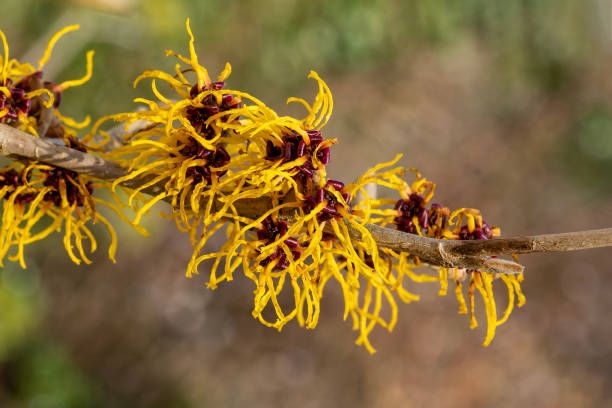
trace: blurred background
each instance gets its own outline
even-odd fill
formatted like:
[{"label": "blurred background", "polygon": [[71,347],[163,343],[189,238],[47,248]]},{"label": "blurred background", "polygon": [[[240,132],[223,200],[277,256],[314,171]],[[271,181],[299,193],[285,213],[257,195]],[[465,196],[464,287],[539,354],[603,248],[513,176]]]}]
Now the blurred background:
[{"label": "blurred background", "polygon": [[[131,99],[149,93],[147,84],[132,89],[132,80],[146,68],[172,70],[175,62],[162,54],[167,48],[186,53],[185,19],[190,16],[200,60],[215,75],[227,60],[234,66],[228,87],[252,93],[284,113],[287,96],[313,97],[316,87],[305,77],[312,68],[328,82],[335,100],[334,114],[324,136],[339,138],[329,167],[332,178],[349,181],[373,165],[403,153],[402,165],[416,168],[438,184],[436,198],[450,207],[480,207],[488,222],[501,226],[504,236],[560,232],[612,226],[612,2],[605,0],[422,0],[418,1],[334,0],[206,1],[124,0],[2,0],[0,27],[8,37],[12,56],[36,63],[51,35],[65,25],[79,23],[82,29],[63,38],[46,69],[46,76],[58,82],[83,75],[85,50],[96,50],[94,77],[89,83],[64,94],[63,113],[79,119],[135,109]],[[250,282],[240,278],[214,291],[205,289],[206,272],[191,280],[183,276],[191,251],[188,239],[165,220],[149,217],[150,238],[143,239],[121,225],[118,264],[111,264],[100,249],[94,266],[72,265],[58,237],[28,248],[28,270],[9,263],[0,273],[0,407],[360,407],[609,406],[612,402],[612,301],[612,249],[525,256],[527,304],[498,329],[493,345],[483,349],[484,325],[471,332],[467,316],[458,315],[454,297],[438,298],[436,284],[420,286],[421,302],[400,306],[400,322],[392,334],[377,329],[371,338],[378,352],[373,356],[353,344],[357,334],[341,319],[343,307],[340,292],[328,291],[318,329],[309,332],[291,323],[280,334],[251,319],[252,289]]]}]

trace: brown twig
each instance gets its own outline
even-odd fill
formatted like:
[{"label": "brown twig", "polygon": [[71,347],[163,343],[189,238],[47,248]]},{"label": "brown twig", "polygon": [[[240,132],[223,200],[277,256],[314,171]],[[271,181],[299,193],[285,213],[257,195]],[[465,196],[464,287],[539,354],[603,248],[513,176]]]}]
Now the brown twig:
[{"label": "brown twig", "polygon": [[9,157],[20,159],[36,160],[44,163],[67,169],[83,174],[89,175],[100,179],[109,180],[115,179],[125,175],[125,170],[113,163],[93,155],[85,153],[56,144],[44,138],[37,138],[31,135],[4,124],[0,124],[0,154]]},{"label": "brown twig", "polygon": [[[374,225],[368,223],[366,227],[379,247],[409,253],[432,265],[472,269],[500,273],[519,273],[523,271],[523,265],[503,259],[489,257],[507,254],[565,251],[612,246],[612,228],[571,233],[506,238],[478,241],[463,241],[441,240],[424,237]],[[126,171],[113,163],[95,156],[52,143],[44,139],[35,137],[0,123],[0,154],[19,159],[35,160],[48,164],[64,168],[104,180],[114,180],[125,175]],[[259,199],[239,200],[235,205],[239,215],[250,218],[256,218],[272,207],[270,201],[264,197]],[[136,179],[122,184],[127,187],[134,188],[145,183],[147,179]],[[153,194],[159,193],[163,187],[156,184],[143,192]],[[348,225],[352,239],[361,240],[361,233]],[[284,214],[284,218],[291,222],[291,214]],[[215,201],[213,208],[220,208],[222,204]]]},{"label": "brown twig", "polygon": [[603,229],[544,235],[507,238],[501,238],[488,241],[452,241],[447,250],[454,255],[463,256],[477,255],[484,256],[489,255],[512,254],[521,254],[543,252],[560,252],[612,246],[612,228],[607,228]]}]

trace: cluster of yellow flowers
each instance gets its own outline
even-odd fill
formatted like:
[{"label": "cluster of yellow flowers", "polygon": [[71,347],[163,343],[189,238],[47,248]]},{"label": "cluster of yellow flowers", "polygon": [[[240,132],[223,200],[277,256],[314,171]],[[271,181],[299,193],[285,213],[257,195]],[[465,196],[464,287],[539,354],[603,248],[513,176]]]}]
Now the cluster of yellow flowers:
[{"label": "cluster of yellow flowers", "polygon": [[[386,199],[367,199],[367,192],[363,203],[372,217],[368,222],[383,226],[392,225],[397,229],[405,232],[438,239],[473,240],[485,240],[500,236],[500,228],[491,226],[483,220],[479,211],[475,209],[463,208],[453,211],[438,203],[429,204],[434,194],[435,184],[425,179],[414,169],[397,168],[379,174],[379,180],[370,180],[400,193],[400,200]],[[400,288],[402,276],[406,276],[414,282],[440,281],[439,296],[446,296],[448,289],[448,282],[451,277],[455,283],[455,293],[459,306],[459,314],[467,314],[468,309],[463,292],[463,282],[469,278],[468,294],[470,315],[470,328],[478,327],[475,315],[475,289],[480,293],[485,306],[488,328],[484,344],[488,346],[495,336],[495,328],[506,321],[514,308],[515,298],[519,307],[524,305],[525,299],[520,287],[523,277],[522,273],[518,275],[495,274],[465,269],[438,267],[438,276],[426,274],[416,275],[411,269],[420,265],[420,260],[410,259],[410,254],[404,252],[400,253],[384,248],[381,257],[385,260],[389,273],[396,269]],[[492,284],[496,278],[500,278],[506,285],[508,296],[508,302],[503,315],[498,320]],[[416,180],[410,185],[397,175],[402,175],[407,171],[413,172]],[[418,300],[418,296],[402,291],[400,297],[403,301]]]},{"label": "cluster of yellow flowers", "polygon": [[[93,190],[109,184],[68,170],[32,161],[16,161],[10,165],[0,169],[0,198],[2,202],[2,225],[0,231],[0,267],[6,256],[10,260],[19,261],[22,267],[26,267],[23,249],[26,244],[41,240],[56,231],[64,231],[63,243],[71,259],[78,264],[82,261],[91,263],[82,244],[89,239],[89,251],[96,251],[97,243],[88,225],[100,221],[108,228],[111,238],[108,254],[113,261],[116,249],[116,234],[110,223],[96,209],[97,203],[109,207],[129,223],[115,205],[93,196]],[[77,25],[64,28],[52,37],[37,67],[9,58],[9,48],[4,34],[0,31],[4,52],[0,59],[0,122],[40,137],[57,139],[60,144],[84,152],[88,152],[88,146],[78,139],[76,130],[89,126],[90,118],[80,123],[61,115],[58,109],[63,91],[71,87],[80,85],[89,80],[92,74],[93,51],[87,52],[87,72],[83,78],[64,82],[58,85],[43,80],[43,69],[57,40],[66,33],[78,29]],[[13,248],[17,251],[11,255],[7,254]]]},{"label": "cluster of yellow flowers", "polygon": [[[476,327],[474,291],[479,291],[485,304],[488,326],[485,346],[493,339],[495,327],[507,320],[517,298],[520,307],[525,301],[519,287],[523,276],[500,275],[508,290],[508,306],[500,319],[497,315],[492,285],[497,276],[482,272],[440,268],[436,276],[413,271],[422,264],[415,256],[378,247],[365,224],[391,225],[401,231],[442,239],[489,239],[500,234],[498,229],[489,226],[475,209],[461,209],[453,212],[438,203],[429,205],[435,186],[413,169],[393,167],[400,158],[374,167],[350,184],[328,178],[326,169],[336,139],[326,139],[321,132],[332,114],[333,100],[329,88],[315,72],[309,73],[319,90],[312,104],[297,98],[287,100],[303,105],[307,114],[301,119],[279,115],[258,99],[246,93],[224,88],[232,69],[228,63],[214,82],[204,67],[199,64],[188,20],[187,29],[190,38],[188,57],[169,51],[178,61],[173,74],[147,69],[133,84],[149,78],[156,100],[135,99],[146,107],[139,111],[109,115],[96,122],[87,136],[79,141],[66,126],[75,127],[75,123],[54,112],[63,124],[61,135],[66,146],[86,151],[90,148],[127,169],[129,174],[111,183],[98,182],[97,186],[109,187],[114,192],[123,182],[139,180],[139,186],[131,191],[126,204],[137,212],[131,224],[136,227],[154,204],[164,199],[172,205],[170,215],[179,229],[189,234],[194,250],[187,268],[187,277],[197,273],[202,262],[210,263],[209,287],[214,289],[222,281],[231,281],[239,268],[255,285],[252,317],[279,330],[294,318],[303,327],[316,328],[320,312],[320,302],[329,281],[338,283],[345,301],[344,319],[351,317],[354,329],[359,331],[357,342],[374,352],[367,335],[378,325],[392,330],[397,320],[397,298],[406,303],[419,299],[406,288],[411,283],[439,281],[441,295],[446,295],[449,277],[455,281],[460,313],[468,313],[461,283],[467,278],[472,327]],[[23,245],[43,237],[65,225],[64,246],[74,261],[88,261],[81,241],[88,237],[94,250],[95,242],[85,223],[91,220],[104,222],[113,236],[109,254],[112,260],[116,241],[109,222],[95,210],[95,203],[105,203],[121,215],[117,207],[92,196],[94,182],[73,172],[37,163],[10,166],[0,174],[4,206],[0,260],[12,245],[19,247],[18,258],[23,262]],[[40,83],[40,70],[58,36],[73,28],[69,27],[54,36],[38,70],[4,58],[3,75],[5,87],[0,88],[10,105],[0,105],[0,118],[10,116],[8,123],[35,134],[40,116],[28,101],[46,94],[49,109],[62,90],[78,82],[26,88],[13,83]],[[125,123],[126,129],[137,120],[148,124],[124,135],[121,146],[111,151],[103,150],[111,135],[99,129],[109,120]],[[365,186],[372,183],[397,191],[400,200],[369,197]],[[202,253],[205,243],[217,232],[225,234],[225,243],[217,253]],[[47,215],[54,221],[41,232],[31,233],[34,224]],[[163,95],[157,87],[161,80],[175,95]],[[402,178],[412,171],[417,177],[410,185]],[[159,187],[156,196],[143,194],[154,186]],[[257,211],[245,207],[245,203],[258,203]],[[360,240],[351,239],[351,230],[360,233]],[[107,136],[94,144],[94,135]],[[88,75],[91,71],[91,54],[88,54]],[[73,235],[79,256],[72,250]]]}]

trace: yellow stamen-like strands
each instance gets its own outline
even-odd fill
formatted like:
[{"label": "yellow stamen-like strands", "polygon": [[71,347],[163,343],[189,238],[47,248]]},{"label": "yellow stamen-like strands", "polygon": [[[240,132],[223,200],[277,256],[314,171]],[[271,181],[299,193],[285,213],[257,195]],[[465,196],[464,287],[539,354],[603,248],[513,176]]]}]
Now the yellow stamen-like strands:
[{"label": "yellow stamen-like strands", "polygon": [[2,85],[6,85],[6,80],[8,76],[9,54],[9,49],[7,41],[5,36],[3,32],[0,30],[0,38],[2,41],[3,48],[4,52],[4,57],[2,63],[2,71],[0,72],[0,76],[2,79]]},{"label": "yellow stamen-like strands", "polygon": [[38,66],[38,70],[41,70],[49,59],[51,55],[53,49],[57,41],[65,34],[72,31],[78,30],[81,27],[78,25],[72,25],[64,28],[59,31],[53,35],[48,44],[45,50],[43,57],[39,61]]},{"label": "yellow stamen-like strands", "polygon": [[[44,94],[48,96],[49,98],[44,102],[44,106],[47,108],[51,108],[53,105],[55,96],[52,92],[45,88],[41,89],[40,89],[26,93],[25,96],[26,99],[31,99],[33,98]],[[69,126],[71,125],[67,123]],[[3,88],[6,89],[8,88]]]},{"label": "yellow stamen-like strands", "polygon": [[62,91],[68,88],[82,85],[90,79],[92,75],[93,69],[93,61],[94,51],[88,51],[86,55],[86,74],[82,78],[74,80],[69,80],[64,82],[57,86],[57,89]]},{"label": "yellow stamen-like strands", "polygon": [[[33,162],[27,165],[19,164],[0,169],[0,178],[13,177],[11,171],[16,171],[23,185],[17,187],[5,186],[0,189],[3,209],[2,224],[0,231],[0,264],[12,247],[17,247],[17,253],[7,259],[18,261],[22,267],[26,267],[24,251],[25,245],[44,239],[55,231],[60,231],[64,227],[63,243],[70,258],[78,264],[82,261],[86,263],[92,262],[86,254],[85,240],[89,242],[89,252],[94,253],[98,244],[88,226],[99,220],[105,225],[110,235],[109,258],[114,261],[117,244],[116,235],[110,222],[96,211],[96,204],[110,208],[126,221],[124,217],[113,204],[90,196],[88,185],[90,181],[84,176],[78,175],[74,177],[65,174],[59,181],[59,188],[53,187],[55,182],[45,186],[47,179],[54,177],[51,172],[54,167]],[[72,194],[75,188],[82,197],[82,204],[78,205],[74,196],[67,196],[67,184],[71,184]],[[60,194],[62,205],[58,206],[48,198],[54,194]],[[26,196],[32,196],[30,201],[23,201]],[[50,225],[45,219],[52,219]],[[48,224],[41,230],[41,225]],[[142,228],[140,233],[147,233]]]}]

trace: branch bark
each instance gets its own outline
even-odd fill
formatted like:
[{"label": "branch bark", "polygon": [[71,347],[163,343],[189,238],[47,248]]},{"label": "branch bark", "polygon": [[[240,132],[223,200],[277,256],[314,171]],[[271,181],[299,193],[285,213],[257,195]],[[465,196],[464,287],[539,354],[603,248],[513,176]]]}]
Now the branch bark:
[{"label": "branch bark", "polygon": [[[521,273],[524,269],[523,265],[504,259],[490,257],[508,254],[567,251],[612,246],[612,228],[569,233],[505,238],[477,241],[465,241],[441,240],[424,237],[374,225],[368,223],[366,227],[380,247],[408,253],[431,265],[471,269],[497,273]],[[35,160],[104,180],[114,180],[126,174],[124,169],[111,162],[96,156],[55,144],[43,138],[39,138],[0,123],[0,154],[22,160]],[[235,205],[240,215],[250,218],[256,218],[272,207],[270,201],[264,198],[240,200]],[[127,187],[133,188],[145,183],[147,179],[137,179],[123,184]],[[347,224],[352,239],[361,240],[361,233]],[[154,194],[160,192],[163,187],[156,185],[143,192]],[[213,208],[218,209],[223,205],[215,201]],[[291,223],[291,216],[286,213],[285,218]]]},{"label": "branch bark", "polygon": [[4,124],[0,124],[0,154],[9,157],[21,160],[25,159],[38,161],[84,174],[101,179],[110,180],[118,178],[126,174],[124,169],[113,163],[96,156],[65,147],[54,143],[50,141],[52,139],[37,138],[29,134]]}]

